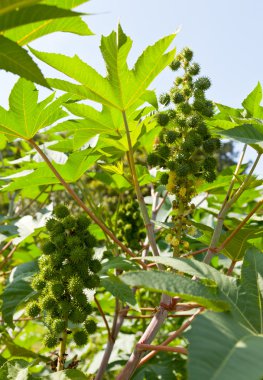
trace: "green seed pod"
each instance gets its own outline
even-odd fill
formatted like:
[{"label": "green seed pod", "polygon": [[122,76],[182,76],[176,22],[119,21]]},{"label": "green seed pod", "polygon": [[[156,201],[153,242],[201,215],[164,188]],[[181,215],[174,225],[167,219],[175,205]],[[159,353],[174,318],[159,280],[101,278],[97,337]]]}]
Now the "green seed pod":
[{"label": "green seed pod", "polygon": [[170,148],[166,145],[159,145],[157,149],[157,152],[162,158],[167,159],[169,157],[170,153]]},{"label": "green seed pod", "polygon": [[100,278],[96,275],[92,275],[88,277],[84,280],[85,287],[90,288],[88,289],[92,289],[98,287],[100,284]]},{"label": "green seed pod", "polygon": [[80,294],[76,294],[73,299],[73,303],[77,305],[76,306],[80,307],[81,309],[85,309],[85,307],[86,307],[88,303],[86,295],[83,293],[78,293]]},{"label": "green seed pod", "polygon": [[172,101],[176,104],[182,103],[185,100],[183,94],[178,90],[177,90],[173,93],[172,97]]},{"label": "green seed pod", "polygon": [[190,67],[189,65],[188,71],[190,75],[198,75],[200,71],[200,67],[198,63],[193,63]]},{"label": "green seed pod", "polygon": [[179,137],[179,134],[175,131],[173,130],[169,130],[166,135],[166,139],[167,143],[172,144],[176,141],[175,140]]},{"label": "green seed pod", "polygon": [[147,162],[149,166],[158,166],[159,162],[159,158],[157,154],[155,153],[150,153],[147,158]]},{"label": "green seed pod", "polygon": [[176,119],[176,123],[182,128],[184,128],[186,125],[186,118],[182,115],[177,115]]},{"label": "green seed pod", "polygon": [[185,141],[181,146],[183,151],[186,152],[190,153],[194,151],[195,146],[193,141],[189,139]]},{"label": "green seed pod", "polygon": [[192,91],[191,87],[187,87],[189,86],[185,87],[182,89],[182,93],[185,98],[188,98],[192,96]]},{"label": "green seed pod", "polygon": [[211,84],[211,82],[209,78],[205,77],[201,77],[197,79],[194,83],[195,88],[201,90],[205,91],[206,90],[210,88]]},{"label": "green seed pod", "polygon": [[167,113],[158,113],[157,116],[157,123],[161,126],[166,126],[169,122],[169,115],[168,117]]},{"label": "green seed pod", "polygon": [[190,131],[187,137],[193,144],[195,147],[199,147],[201,146],[203,141],[201,136],[199,135],[201,134],[199,134],[193,130],[191,131]]},{"label": "green seed pod", "polygon": [[52,231],[52,236],[55,236],[61,234],[65,231],[63,224],[61,222],[57,222]]},{"label": "green seed pod", "polygon": [[70,301],[66,300],[63,300],[59,302],[60,312],[61,310],[62,315],[67,315],[72,309],[72,303],[71,305]]},{"label": "green seed pod", "polygon": [[86,247],[91,248],[95,247],[98,243],[96,238],[91,234],[87,231],[86,231],[84,236],[83,234],[83,239],[86,245]]},{"label": "green seed pod", "polygon": [[167,173],[163,173],[160,178],[160,183],[164,185],[166,185],[168,182],[169,178],[169,174]]},{"label": "green seed pod", "polygon": [[88,338],[88,336],[86,332],[82,330],[78,330],[80,331],[75,332],[73,337],[75,342],[78,346],[82,346],[86,344],[87,344]]},{"label": "green seed pod", "polygon": [[66,217],[70,214],[68,208],[64,205],[57,205],[54,209],[53,213],[58,219],[62,219]]},{"label": "green seed pod", "polygon": [[75,228],[77,224],[75,218],[69,215],[69,216],[66,217],[62,222],[65,229],[70,230]]},{"label": "green seed pod", "polygon": [[210,183],[214,181],[216,178],[216,173],[213,171],[208,171],[203,174],[205,175],[203,175],[205,180]]},{"label": "green seed pod", "polygon": [[180,60],[176,59],[175,60],[174,59],[170,65],[170,68],[174,71],[176,71],[180,68],[181,64]]},{"label": "green seed pod", "polygon": [[176,167],[176,162],[172,160],[170,160],[166,163],[168,164],[166,165],[169,170],[174,171]]},{"label": "green seed pod", "polygon": [[169,105],[170,101],[170,95],[168,93],[164,93],[160,95],[159,100],[161,104],[166,106]]},{"label": "green seed pod", "polygon": [[80,231],[86,230],[91,223],[90,219],[86,216],[87,215],[82,214],[77,218],[77,230],[82,230]]},{"label": "green seed pod", "polygon": [[77,247],[73,249],[72,249],[70,253],[70,260],[74,263],[76,264],[82,262],[86,259],[86,253],[84,248],[82,247]]},{"label": "green seed pod", "polygon": [[200,112],[203,113],[203,112],[206,108],[206,100],[201,98],[195,98],[195,101],[194,99],[193,105],[192,105],[195,110]]},{"label": "green seed pod", "polygon": [[46,347],[51,348],[55,347],[58,343],[58,340],[56,336],[52,335],[49,332],[47,335],[45,335],[44,339],[44,343]]},{"label": "green seed pod", "polygon": [[73,275],[69,280],[67,288],[68,288],[69,293],[73,296],[77,294],[82,293],[82,289],[84,288],[84,285],[81,279],[78,275]]},{"label": "green seed pod", "polygon": [[196,113],[187,117],[186,121],[186,125],[191,128],[197,128],[198,126],[202,121],[202,117]]},{"label": "green seed pod", "polygon": [[205,105],[201,112],[202,112],[203,115],[207,117],[212,117],[214,114],[214,106],[212,102],[208,100],[206,100],[205,103]]},{"label": "green seed pod", "polygon": [[67,244],[68,248],[72,249],[78,247],[80,247],[82,243],[80,237],[78,236],[68,236],[67,239]]},{"label": "green seed pod", "polygon": [[85,320],[87,316],[86,312],[82,309],[78,307],[75,307],[69,314],[68,319],[74,323],[83,323]]},{"label": "green seed pod", "polygon": [[96,273],[100,271],[102,267],[102,266],[99,260],[95,259],[94,259],[90,261],[89,266],[90,270],[94,273]]},{"label": "green seed pod", "polygon": [[205,124],[203,123],[199,125],[197,129],[197,131],[203,138],[209,135],[208,129],[207,128]]},{"label": "green seed pod", "polygon": [[66,243],[66,237],[64,233],[61,233],[57,234],[53,236],[52,237],[52,241],[56,246],[56,247],[60,248],[64,246]]},{"label": "green seed pod", "polygon": [[206,171],[212,171],[216,168],[217,164],[217,162],[215,158],[213,157],[206,157],[204,161],[203,166]]},{"label": "green seed pod", "polygon": [[89,319],[84,322],[84,328],[88,334],[93,334],[95,333],[97,329],[97,325],[94,320],[90,319]]},{"label": "green seed pod", "polygon": [[43,278],[40,273],[36,275],[35,275],[32,280],[31,285],[32,288],[37,291],[40,291],[44,289],[46,285],[46,281]]},{"label": "green seed pod", "polygon": [[215,143],[215,139],[211,138],[209,138],[209,139],[203,142],[203,148],[206,153],[213,153],[216,149]]},{"label": "green seed pod", "polygon": [[189,103],[185,102],[186,103],[182,103],[180,106],[180,109],[183,114],[185,115],[189,115],[191,111],[191,105]]},{"label": "green seed pod", "polygon": [[52,323],[52,326],[51,327],[53,332],[57,334],[59,334],[65,330],[66,326],[65,320],[61,319],[54,319]]},{"label": "green seed pod", "polygon": [[53,280],[57,278],[59,274],[57,270],[52,266],[48,267],[47,265],[45,268],[42,268],[41,272],[44,280],[47,281]]},{"label": "green seed pod", "polygon": [[185,177],[189,174],[190,170],[190,168],[188,164],[186,163],[182,163],[184,164],[177,165],[176,169],[175,171],[178,177]]},{"label": "green seed pod", "polygon": [[57,223],[57,220],[53,218],[49,218],[51,219],[48,219],[46,223],[46,227],[48,231],[52,232],[55,227]]},{"label": "green seed pod", "polygon": [[56,247],[51,241],[47,241],[43,244],[42,249],[43,253],[47,255],[50,255],[56,252]]},{"label": "green seed pod", "polygon": [[[169,118],[169,120],[172,120],[176,118],[176,111],[172,109],[168,109],[167,112],[167,114]],[[161,138],[160,139],[160,140],[162,143],[163,141],[161,141]],[[161,132],[162,134],[162,131]]]},{"label": "green seed pod", "polygon": [[64,292],[64,287],[62,283],[58,282],[51,282],[50,285],[50,290],[52,294],[55,297],[53,298],[58,298],[62,296]]},{"label": "green seed pod", "polygon": [[183,82],[183,78],[181,77],[177,77],[174,82],[175,86],[178,86],[182,84]]},{"label": "green seed pod", "polygon": [[186,47],[182,50],[182,54],[181,52],[182,56],[186,59],[186,61],[190,62],[192,60],[193,56],[193,52],[190,48]]},{"label": "green seed pod", "polygon": [[31,317],[34,318],[38,316],[41,310],[37,302],[36,301],[32,301],[27,305],[26,309],[26,313]]},{"label": "green seed pod", "polygon": [[57,302],[56,303],[55,297],[54,299],[51,295],[47,294],[42,300],[41,298],[40,305],[43,310],[51,310],[55,307]]}]

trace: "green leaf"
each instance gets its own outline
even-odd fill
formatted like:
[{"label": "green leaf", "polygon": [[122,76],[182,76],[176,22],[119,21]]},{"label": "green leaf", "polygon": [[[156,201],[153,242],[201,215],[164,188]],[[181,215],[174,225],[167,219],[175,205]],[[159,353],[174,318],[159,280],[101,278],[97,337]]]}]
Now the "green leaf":
[{"label": "green leaf", "polygon": [[243,124],[227,130],[220,130],[218,133],[224,136],[226,136],[246,144],[253,144],[261,142],[263,142],[263,123],[262,125],[258,124]]},{"label": "green leaf", "polygon": [[138,267],[136,263],[134,263],[127,259],[119,256],[120,257],[114,257],[110,259],[109,259],[105,262],[102,263],[102,269],[100,273],[107,273],[109,269],[113,269],[126,270],[124,271],[130,270],[134,270],[138,269]]},{"label": "green leaf", "polygon": [[17,45],[16,43],[9,39],[1,35],[0,36],[0,69],[4,69],[36,83],[49,88],[49,86],[43,75],[38,67],[29,55],[26,50]]},{"label": "green leaf", "polygon": [[0,7],[0,15],[10,12],[19,8],[27,7],[35,4],[41,1],[42,0],[1,0]]},{"label": "green leaf", "polygon": [[40,21],[59,18],[72,17],[79,16],[80,14],[67,9],[63,9],[53,6],[42,4],[37,4],[29,7],[21,8],[17,10],[13,10],[0,16],[0,31],[5,31],[12,28],[17,27],[22,25]]},{"label": "green leaf", "polygon": [[224,297],[218,293],[218,288],[215,286],[204,285],[203,283],[194,281],[189,278],[173,273],[155,271],[150,272],[130,272],[121,276],[122,281],[131,286],[142,287],[158,292],[163,292],[172,296],[178,296],[186,300],[190,300],[198,303],[206,307],[217,311],[228,310],[229,308],[228,302],[224,300]]},{"label": "green leaf", "polygon": [[30,281],[32,274],[36,273],[37,267],[34,261],[29,263],[21,264],[21,266],[14,269],[10,276],[10,282],[5,288],[1,297],[3,301],[2,308],[2,313],[4,321],[11,326],[13,325],[13,316],[18,306],[28,299],[31,296],[35,294],[30,285]]},{"label": "green leaf", "polygon": [[230,314],[224,313],[217,314],[207,311],[204,315],[198,316],[193,323],[190,331],[186,335],[190,342],[189,349],[189,357],[188,368],[189,380],[209,379],[218,380],[226,379],[237,380],[259,380],[263,375],[263,363],[261,359],[261,355],[263,347],[263,336],[256,336],[249,330],[236,321]]},{"label": "green leaf", "polygon": [[9,104],[10,108],[7,112],[4,108],[0,107],[0,132],[4,133],[7,135],[19,137],[25,139],[30,139],[41,129],[52,124],[59,119],[62,118],[68,114],[60,108],[61,104],[69,99],[70,95],[64,95],[52,102],[54,96],[53,94],[38,104],[38,91],[33,83],[22,78],[20,78],[14,86],[9,97]]},{"label": "green leaf", "polygon": [[28,374],[28,368],[29,364],[27,361],[20,359],[13,359],[15,360],[10,360],[4,363],[2,367],[0,369],[0,379],[25,380],[32,380],[32,376]]},{"label": "green leaf", "polygon": [[262,118],[262,111],[260,105],[262,98],[262,88],[259,82],[255,88],[246,98],[242,103],[243,107],[248,111],[250,117],[251,116],[257,118]]},{"label": "green leaf", "polygon": [[59,80],[48,80],[55,87],[80,95],[89,99],[118,110],[122,112],[127,111],[136,104],[136,108],[147,100],[152,104],[156,105],[156,99],[151,92],[146,91],[148,87],[155,78],[174,58],[175,51],[165,52],[175,37],[176,33],[160,40],[153,45],[148,47],[137,61],[133,70],[129,70],[127,63],[127,57],[131,47],[132,42],[124,33],[119,24],[118,33],[113,32],[107,37],[102,36],[101,45],[101,51],[107,67],[108,76],[105,78],[99,74],[91,67],[82,61],[77,56],[69,57],[57,54],[39,52],[31,48],[34,55],[56,69],[62,72],[83,85],[81,89],[79,85]]},{"label": "green leaf", "polygon": [[119,298],[122,302],[128,303],[133,306],[136,306],[136,300],[133,293],[131,289],[116,276],[111,275],[107,277],[101,277],[101,285],[109,292],[115,297]]}]

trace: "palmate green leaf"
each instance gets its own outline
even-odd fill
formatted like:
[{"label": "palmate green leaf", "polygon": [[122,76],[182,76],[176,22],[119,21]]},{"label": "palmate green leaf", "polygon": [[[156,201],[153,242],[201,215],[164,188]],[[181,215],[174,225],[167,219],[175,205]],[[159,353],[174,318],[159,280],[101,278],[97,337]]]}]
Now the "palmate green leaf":
[{"label": "palmate green leaf", "polygon": [[258,82],[257,86],[255,88],[246,98],[242,103],[242,104],[245,109],[249,114],[248,116],[250,116],[256,118],[263,118],[263,109],[260,105],[262,98],[262,88],[260,83]]},{"label": "palmate green leaf", "polygon": [[31,380],[34,378],[29,374],[28,369],[30,363],[24,360],[20,359],[12,359],[14,360],[10,360],[6,361],[0,369],[0,379],[25,380]]},{"label": "palmate green leaf", "polygon": [[27,7],[35,4],[41,1],[42,0],[1,0],[0,5],[0,15],[10,12],[19,8]]},{"label": "palmate green leaf", "polygon": [[101,285],[109,292],[115,297],[119,298],[122,302],[127,303],[135,307],[137,303],[134,295],[131,289],[116,276],[112,275],[108,276],[105,276],[101,277]]},{"label": "palmate green leaf", "polygon": [[79,16],[80,14],[67,9],[63,9],[53,6],[42,4],[38,4],[12,11],[2,15],[0,15],[0,31],[3,32],[9,29],[20,26],[25,24],[52,19]]},{"label": "palmate green leaf", "polygon": [[49,88],[49,86],[43,75],[38,67],[29,55],[26,50],[17,45],[16,43],[0,34],[0,68],[13,73],[22,77]]},{"label": "palmate green leaf", "polygon": [[75,80],[82,85],[82,88],[78,85],[69,82],[57,80],[48,80],[51,85],[55,87],[81,96],[100,103],[109,107],[113,107],[122,112],[126,111],[136,103],[144,104],[145,100],[157,104],[151,93],[147,93],[147,88],[155,78],[174,58],[175,51],[165,52],[175,37],[175,34],[164,38],[160,40],[152,46],[148,47],[139,58],[132,70],[129,69],[126,60],[131,47],[131,41],[123,32],[119,25],[118,33],[113,32],[107,37],[102,37],[101,44],[101,51],[105,61],[108,73],[107,77],[103,77],[90,66],[82,61],[77,56],[69,57],[58,54],[39,52],[33,49],[30,49],[36,57]]},{"label": "palmate green leaf", "polygon": [[61,104],[69,99],[70,96],[66,94],[52,102],[53,98],[53,94],[38,104],[38,91],[33,83],[24,79],[20,78],[12,89],[9,99],[9,105],[10,109],[7,111],[2,107],[0,107],[0,131],[8,136],[19,137],[27,140],[32,138],[39,130],[52,124],[68,114],[60,108]]},{"label": "palmate green leaf", "polygon": [[189,278],[173,273],[156,271],[146,272],[142,271],[140,272],[130,272],[121,276],[122,281],[131,286],[142,287],[158,292],[163,292],[172,296],[178,296],[184,299],[196,302],[212,310],[218,311],[229,310],[229,304],[219,292],[217,286],[209,285],[204,285],[203,283],[194,281]]},{"label": "palmate green leaf", "polygon": [[[50,20],[46,20],[42,22],[35,22],[28,25],[24,25],[20,27],[16,27],[11,30],[6,31],[4,35],[10,39],[17,42],[20,45],[24,45],[38,38],[51,33],[59,31],[62,32],[68,32],[73,33],[84,36],[93,34],[86,23],[79,17],[71,17],[56,19],[52,17]],[[56,6],[60,8],[66,9],[70,9],[82,4],[89,0],[55,0],[53,1],[45,1],[44,4]]]},{"label": "palmate green leaf", "polygon": [[13,316],[15,312],[19,305],[20,305],[28,299],[35,294],[30,285],[30,279],[34,272],[30,272],[19,276],[12,282],[7,286],[5,288],[1,297],[3,301],[2,308],[2,313],[3,319],[9,326],[13,326]]},{"label": "palmate green leaf", "polygon": [[189,349],[188,375],[190,380],[220,380],[224,379],[228,380],[258,380],[262,378],[263,374],[263,364],[261,357],[263,346],[263,335],[254,335],[253,332],[246,328],[235,320],[230,314],[224,313],[217,314],[207,311],[204,315],[198,316],[193,323],[190,331],[186,335],[190,342]]},{"label": "palmate green leaf", "polygon": [[[75,182],[101,157],[101,153],[95,152],[89,149],[87,149],[82,151],[73,153],[70,155],[67,161],[64,165],[53,163],[54,166],[65,181],[70,183]],[[22,189],[34,186],[38,186],[43,185],[59,183],[59,181],[49,167],[47,167],[45,163],[40,163],[35,171],[26,175],[22,177],[14,178],[12,183],[6,187],[2,188],[2,191],[12,191],[18,189]]]},{"label": "palmate green leaf", "polygon": [[226,136],[240,142],[247,144],[253,144],[263,142],[263,124],[243,124],[227,130],[220,130],[218,133],[224,136]]}]

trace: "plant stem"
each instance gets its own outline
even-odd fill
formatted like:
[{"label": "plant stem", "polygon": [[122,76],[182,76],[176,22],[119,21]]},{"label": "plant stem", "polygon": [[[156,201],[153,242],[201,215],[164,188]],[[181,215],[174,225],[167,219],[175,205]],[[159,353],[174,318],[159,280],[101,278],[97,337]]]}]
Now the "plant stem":
[{"label": "plant stem", "polygon": [[[161,346],[166,346],[179,336],[181,335],[181,333],[187,329],[198,314],[204,310],[204,308],[200,308],[187,320],[180,326],[181,327],[169,336],[166,340],[161,343]],[[140,362],[138,366],[139,367],[146,363],[149,360],[158,352],[154,351],[145,356]]]},{"label": "plant stem", "polygon": [[101,315],[106,327],[108,334],[108,339],[111,340],[112,340],[112,336],[111,333],[106,317],[100,304],[96,297],[97,296],[94,296],[94,300],[96,304]]},{"label": "plant stem", "polygon": [[188,353],[187,349],[186,349],[183,347],[170,347],[159,345],[140,344],[137,344],[137,349],[144,351],[146,350],[157,351],[157,352],[160,351],[170,352],[181,353],[187,355]]},{"label": "plant stem", "polygon": [[234,260],[232,260],[231,264],[227,272],[227,276],[230,276],[231,275],[234,268],[236,264],[236,261]]},{"label": "plant stem", "polygon": [[[63,178],[58,172],[49,159],[46,155],[32,139],[29,139],[28,142],[33,146],[43,159],[49,167],[59,181],[64,187],[67,191],[77,203],[89,216],[104,232],[106,234],[120,247],[121,247],[123,251],[127,253],[129,256],[136,257],[136,255],[120,241],[116,237],[93,212],[92,212],[78,196],[75,192],[70,186]],[[142,262],[139,263],[146,269],[146,265]]]},{"label": "plant stem", "polygon": [[233,204],[241,195],[246,188],[258,163],[262,153],[258,153],[257,157],[246,178],[239,188],[231,198],[231,193],[234,185],[245,154],[246,146],[244,147],[239,160],[232,179],[226,196],[219,213],[217,217],[218,221],[213,234],[209,248],[203,262],[209,264],[212,258],[215,251],[221,235],[225,218],[229,210]]},{"label": "plant stem", "polygon": [[[67,329],[65,329],[62,334],[59,351],[57,367],[57,371],[60,371],[64,369],[65,355],[66,351],[67,335]],[[67,326],[67,323],[66,324]]]}]

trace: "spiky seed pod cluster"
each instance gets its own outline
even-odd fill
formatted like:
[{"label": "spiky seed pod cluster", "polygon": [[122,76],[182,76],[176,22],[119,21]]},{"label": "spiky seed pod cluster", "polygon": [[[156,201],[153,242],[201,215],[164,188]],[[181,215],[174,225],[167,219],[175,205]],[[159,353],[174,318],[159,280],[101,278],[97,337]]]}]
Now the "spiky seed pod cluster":
[{"label": "spiky seed pod cluster", "polygon": [[[160,177],[160,182],[165,185],[168,191],[176,196],[173,208],[173,218],[175,225],[172,235],[167,237],[167,241],[174,247],[176,252],[182,253],[187,250],[187,242],[182,239],[191,230],[188,219],[192,211],[191,200],[196,193],[196,184],[203,180],[210,182],[214,181],[216,177],[215,171],[217,164],[213,155],[221,148],[219,139],[212,137],[206,125],[206,120],[214,115],[214,107],[212,102],[206,98],[205,92],[210,88],[211,83],[208,77],[196,77],[200,71],[200,65],[192,61],[193,53],[189,48],[185,48],[176,58],[169,67],[173,70],[183,69],[183,75],[176,78],[174,84],[169,93],[161,95],[160,102],[165,106],[170,103],[168,110],[160,112],[156,117],[157,122],[163,127],[159,135],[158,142],[154,147],[154,151],[148,155],[147,161],[150,166],[159,166],[166,170]],[[175,105],[171,110],[171,103]]]},{"label": "spiky seed pod cluster", "polygon": [[144,229],[144,224],[140,213],[139,206],[138,202],[136,200],[129,198],[125,204],[121,204],[118,211],[116,215],[117,219],[117,225],[118,229],[117,238],[121,241],[128,245],[131,249],[136,250],[140,250],[141,248],[140,242],[142,242],[146,236]]},{"label": "spiky seed pod cluster", "polygon": [[[91,221],[84,215],[80,215],[76,217],[71,216],[67,207],[63,205],[59,205],[54,209],[53,217],[48,220],[46,224],[50,237],[42,246],[43,255],[39,259],[39,271],[33,278],[31,284],[32,288],[38,292],[38,299],[30,302],[27,306],[27,312],[29,316],[36,317],[41,314],[44,316],[44,321],[49,330],[44,340],[47,347],[51,348],[57,345],[59,341],[60,335],[67,327],[68,321],[78,324],[83,323],[83,328],[78,330],[74,336],[75,343],[81,345],[86,344],[88,334],[94,333],[96,328],[96,323],[88,318],[92,312],[92,308],[84,292],[85,288],[92,289],[99,286],[99,278],[96,273],[100,271],[101,267],[100,261],[94,258],[94,248],[96,244],[96,240],[88,230]],[[89,325],[93,326],[93,329],[86,329]]]}]

